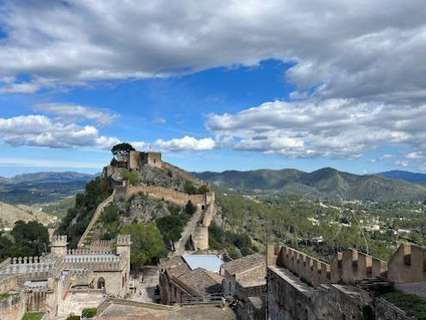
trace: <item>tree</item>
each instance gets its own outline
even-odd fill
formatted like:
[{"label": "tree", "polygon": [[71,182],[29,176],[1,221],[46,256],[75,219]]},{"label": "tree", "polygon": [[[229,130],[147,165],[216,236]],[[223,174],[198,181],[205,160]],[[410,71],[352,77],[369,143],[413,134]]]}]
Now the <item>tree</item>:
[{"label": "tree", "polygon": [[14,248],[11,253],[11,255],[16,256],[39,256],[43,253],[46,253],[49,245],[49,237],[47,228],[43,226],[43,225],[36,221],[30,221],[26,223],[22,221],[17,221],[11,233],[14,238],[15,242]]},{"label": "tree", "polygon": [[192,216],[196,211],[197,210],[196,206],[194,206],[190,200],[189,200],[185,206],[184,210],[187,214]]},{"label": "tree", "polygon": [[183,231],[185,222],[183,217],[182,217],[178,215],[171,215],[163,217],[157,219],[156,224],[161,233],[163,237],[164,241],[166,241],[170,240],[174,242],[180,239],[181,235]]},{"label": "tree", "polygon": [[121,143],[112,147],[111,151],[116,159],[119,161],[123,161],[127,159],[130,152],[131,151],[135,151],[134,147],[128,143]]},{"label": "tree", "polygon": [[152,264],[157,264],[160,258],[167,256],[167,251],[160,232],[155,224],[131,224],[124,226],[120,232],[122,234],[130,234],[132,239],[131,254],[131,261],[132,269],[140,269],[143,265]]}]

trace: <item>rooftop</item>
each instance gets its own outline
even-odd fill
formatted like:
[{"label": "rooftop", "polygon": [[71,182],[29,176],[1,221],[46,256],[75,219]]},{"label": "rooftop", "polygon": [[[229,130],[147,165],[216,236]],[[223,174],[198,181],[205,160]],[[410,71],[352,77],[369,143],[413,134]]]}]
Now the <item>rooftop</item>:
[{"label": "rooftop", "polygon": [[265,258],[262,254],[257,253],[250,255],[225,263],[222,267],[225,271],[232,275],[245,272],[259,266],[264,265],[265,265]]},{"label": "rooftop", "polygon": [[194,295],[205,296],[222,292],[222,277],[215,273],[207,271],[201,268],[197,268],[197,269],[187,272],[178,277],[177,280],[180,283]]}]

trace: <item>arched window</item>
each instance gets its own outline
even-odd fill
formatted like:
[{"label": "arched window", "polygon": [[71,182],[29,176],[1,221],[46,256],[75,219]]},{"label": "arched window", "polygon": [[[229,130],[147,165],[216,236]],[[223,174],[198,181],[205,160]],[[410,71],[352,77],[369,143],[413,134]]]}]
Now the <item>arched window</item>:
[{"label": "arched window", "polygon": [[97,288],[100,289],[104,289],[105,287],[105,279],[101,277],[101,278],[98,279],[97,284]]}]

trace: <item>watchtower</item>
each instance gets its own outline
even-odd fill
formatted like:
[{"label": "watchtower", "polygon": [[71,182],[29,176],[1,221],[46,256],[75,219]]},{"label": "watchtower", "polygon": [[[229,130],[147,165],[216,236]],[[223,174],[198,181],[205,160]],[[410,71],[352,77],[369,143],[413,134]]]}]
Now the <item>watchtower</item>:
[{"label": "watchtower", "polygon": [[67,252],[67,236],[65,235],[54,235],[53,237],[52,235],[50,247],[51,249],[51,254],[55,256],[65,256]]}]

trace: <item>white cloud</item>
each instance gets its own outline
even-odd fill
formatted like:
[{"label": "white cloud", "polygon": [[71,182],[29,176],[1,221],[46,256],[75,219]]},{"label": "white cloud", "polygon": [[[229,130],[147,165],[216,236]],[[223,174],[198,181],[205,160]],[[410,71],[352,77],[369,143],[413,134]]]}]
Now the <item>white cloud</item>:
[{"label": "white cloud", "polygon": [[272,58],[293,62],[294,66],[286,74],[287,79],[297,85],[294,97],[307,97],[306,90],[316,87],[318,96],[326,98],[335,97],[368,99],[416,104],[426,102],[424,55],[426,48],[426,23],[423,0],[404,1],[394,0],[372,0],[351,1],[327,0],[314,2],[307,0],[293,1],[273,0],[265,2],[212,0],[202,1],[184,0],[174,3],[163,0],[157,0],[141,5],[141,1],[95,1],[77,0],[68,2],[52,1],[10,1],[3,5],[0,20],[7,37],[0,42],[0,60],[8,62],[0,65],[0,77],[15,78],[22,74],[30,75],[30,80],[25,84],[6,84],[0,91],[32,92],[41,81],[53,85],[80,85],[92,80],[103,80],[170,76],[220,66],[255,65],[264,59]]},{"label": "white cloud", "polygon": [[234,114],[213,114],[209,115],[206,125],[208,129],[214,133],[217,139],[222,145],[244,150],[250,150],[283,154],[292,157],[308,157],[319,156],[357,158],[367,151],[383,146],[406,146],[419,150],[426,150],[426,133],[422,125],[426,120],[426,104],[417,106],[395,105],[371,102],[362,102],[352,99],[335,99],[315,100],[307,100],[290,102],[278,101],[265,103],[257,107],[246,109]]},{"label": "white cloud", "polygon": [[34,109],[45,113],[52,114],[60,118],[61,120],[71,122],[85,120],[91,120],[95,121],[99,124],[103,125],[107,125],[113,122],[118,116],[109,112],[100,110],[95,108],[72,104],[60,103],[47,103],[45,104],[40,104],[36,105]]},{"label": "white cloud", "polygon": [[189,136],[185,136],[181,138],[177,138],[165,141],[161,139],[157,140],[154,144],[154,147],[161,149],[159,150],[172,151],[203,151],[210,150],[214,149],[216,145],[215,141],[211,138],[206,138],[198,139]]},{"label": "white cloud", "polygon": [[397,166],[405,168],[409,166],[409,162],[405,160],[397,160],[396,162],[395,160],[395,165],[397,165]]},{"label": "white cloud", "polygon": [[93,126],[81,126],[77,124],[71,124],[54,121],[47,117],[42,115],[28,115],[26,116],[19,116],[6,119],[0,117],[0,140],[14,146],[35,146],[55,148],[86,147],[91,147],[107,149],[120,141],[115,138],[100,135],[97,128]]},{"label": "white cloud", "polygon": [[47,168],[62,168],[85,169],[97,169],[101,168],[105,164],[101,162],[97,163],[91,162],[69,161],[60,160],[44,159],[15,158],[7,157],[0,157],[0,167],[24,167]]}]

